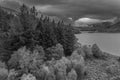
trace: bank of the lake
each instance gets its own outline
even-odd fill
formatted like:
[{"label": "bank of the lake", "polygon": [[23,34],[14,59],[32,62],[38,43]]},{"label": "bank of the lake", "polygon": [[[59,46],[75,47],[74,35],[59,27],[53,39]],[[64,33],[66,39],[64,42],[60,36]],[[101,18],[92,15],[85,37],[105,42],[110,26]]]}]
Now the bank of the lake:
[{"label": "bank of the lake", "polygon": [[84,32],[81,34],[76,34],[77,39],[78,37],[78,42],[79,42],[84,45],[84,44],[87,45],[91,45],[95,43],[104,51],[110,53],[114,55],[120,56],[120,33],[88,33]]},{"label": "bank of the lake", "polygon": [[[98,45],[95,44],[91,45],[82,45],[79,43],[78,43],[80,46],[81,47],[77,49],[77,53],[83,56],[85,61],[85,75],[83,80],[120,80],[120,57],[115,55],[110,54],[105,52],[101,49],[100,49]],[[76,53],[75,51],[73,54]]]}]

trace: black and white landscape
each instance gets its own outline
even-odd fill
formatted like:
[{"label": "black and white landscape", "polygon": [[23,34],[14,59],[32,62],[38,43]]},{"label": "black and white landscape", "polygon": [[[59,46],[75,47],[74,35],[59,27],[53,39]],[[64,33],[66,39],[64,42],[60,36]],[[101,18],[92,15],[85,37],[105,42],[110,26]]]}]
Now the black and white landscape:
[{"label": "black and white landscape", "polygon": [[0,0],[0,80],[120,80],[120,0]]}]

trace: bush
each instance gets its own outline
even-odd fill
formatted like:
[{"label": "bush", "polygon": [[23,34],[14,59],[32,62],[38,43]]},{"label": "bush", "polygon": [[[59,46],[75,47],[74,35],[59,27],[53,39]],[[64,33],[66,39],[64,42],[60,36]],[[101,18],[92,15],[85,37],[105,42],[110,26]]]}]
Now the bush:
[{"label": "bush", "polygon": [[113,65],[107,66],[106,69],[106,73],[111,75],[115,75],[115,74],[119,73],[119,65],[117,64],[115,65],[114,63]]},{"label": "bush", "polygon": [[20,57],[19,54],[15,54],[15,53],[10,57],[12,58],[8,61],[8,65],[9,69],[13,69],[13,68],[17,69],[19,66],[19,61]]},{"label": "bush", "polygon": [[51,66],[46,67],[48,66],[45,67],[44,65],[44,68],[47,72],[46,76],[46,80],[56,80],[55,72],[53,71],[55,71],[53,67]]},{"label": "bush", "polygon": [[85,70],[85,62],[83,56],[82,56],[78,54],[72,54],[71,57],[71,59],[73,67],[75,70],[77,74],[78,75],[77,80],[81,80],[84,76]]},{"label": "bush", "polygon": [[77,76],[78,78],[76,71],[73,69],[68,73],[67,80],[77,80]]},{"label": "bush", "polygon": [[37,80],[45,80],[47,72],[42,66],[40,69],[31,71],[31,73],[35,76]]},{"label": "bush", "polygon": [[85,58],[91,58],[93,55],[92,50],[90,46],[89,47],[85,45],[81,47],[83,48],[82,49],[85,54]]},{"label": "bush", "polygon": [[19,49],[17,50],[19,51],[14,52],[14,54],[10,57],[12,58],[8,61],[8,65],[10,69],[15,68],[16,69],[25,67],[25,65],[28,66],[29,57],[30,53],[30,51],[25,48],[27,47],[23,47]]},{"label": "bush", "polygon": [[68,74],[71,70],[73,66],[71,60],[67,59],[69,58],[63,57],[62,57],[61,61],[65,63],[63,64],[65,64],[67,68],[66,69],[66,73]]},{"label": "bush", "polygon": [[41,64],[43,64],[44,59],[45,55],[44,57],[45,54],[43,48],[41,46],[37,47],[39,46],[35,47],[36,48],[32,51],[31,52],[28,48],[27,50],[26,47],[25,47],[18,49],[19,50],[15,52],[12,56],[8,63],[10,69],[14,68],[17,69],[23,69],[25,70],[23,71],[28,70],[26,71],[31,70],[37,69]]},{"label": "bush", "polygon": [[18,74],[18,72],[13,69],[11,70],[9,70],[8,79],[9,80],[17,80],[19,78],[15,76],[19,75]]},{"label": "bush", "polygon": [[102,59],[105,60],[110,58],[110,55],[108,53],[101,51],[99,47],[98,48],[97,44],[94,44],[92,47],[92,52],[94,57],[98,59]]},{"label": "bush", "polygon": [[57,45],[46,49],[46,58],[47,56],[48,60],[51,60],[53,58],[57,60],[62,58],[64,55],[64,50],[62,45],[61,44],[57,44]]},{"label": "bush", "polygon": [[79,49],[77,48],[81,48],[82,44],[81,46],[81,43],[77,42],[78,40],[76,37],[75,41],[76,39],[76,43],[74,45],[74,50]]},{"label": "bush", "polygon": [[21,78],[21,80],[36,80],[36,76],[35,78],[32,74],[23,74]]},{"label": "bush", "polygon": [[92,49],[93,56],[97,58],[103,58],[103,56],[104,56],[102,51],[100,49],[97,44],[93,44]]},{"label": "bush", "polygon": [[5,63],[0,61],[0,68],[6,68],[6,64]]},{"label": "bush", "polygon": [[7,80],[8,74],[8,70],[4,68],[0,68],[0,79],[3,80]]},{"label": "bush", "polygon": [[35,46],[34,51],[33,49],[33,54],[36,54],[36,58],[38,55],[38,58],[44,60],[45,56],[45,52],[42,46],[37,46],[39,45]]},{"label": "bush", "polygon": [[79,48],[75,50],[75,52],[74,50],[72,54],[77,54],[82,55],[85,59],[86,55],[83,50],[82,48]]},{"label": "bush", "polygon": [[37,70],[31,73],[36,77],[37,80],[55,80],[54,68],[53,67],[49,65],[50,66],[47,66],[43,64],[44,65],[41,65],[40,69]]},{"label": "bush", "polygon": [[67,67],[63,61],[62,59],[60,60],[58,60],[54,66],[55,68],[55,70],[56,74],[55,72],[56,75],[56,79],[59,80],[66,80],[66,71]]}]

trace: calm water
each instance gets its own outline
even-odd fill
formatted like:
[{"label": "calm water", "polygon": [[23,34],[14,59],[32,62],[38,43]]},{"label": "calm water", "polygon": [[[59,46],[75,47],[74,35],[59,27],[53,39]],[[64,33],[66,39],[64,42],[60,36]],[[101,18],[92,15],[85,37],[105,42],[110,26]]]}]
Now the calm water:
[{"label": "calm water", "polygon": [[95,43],[100,47],[103,51],[108,52],[115,55],[119,55],[120,57],[120,33],[84,33],[80,34],[77,34],[76,36],[79,40],[80,43],[84,45],[84,44],[91,45]]}]

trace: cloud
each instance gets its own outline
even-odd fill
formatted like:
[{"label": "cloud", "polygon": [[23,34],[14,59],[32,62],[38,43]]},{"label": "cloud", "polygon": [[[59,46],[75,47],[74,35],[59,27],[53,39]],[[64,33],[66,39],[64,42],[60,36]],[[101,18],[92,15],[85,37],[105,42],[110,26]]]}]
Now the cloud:
[{"label": "cloud", "polygon": [[103,20],[98,19],[86,18],[81,18],[79,19],[74,22],[74,26],[79,26],[84,25],[82,26],[89,24],[99,23],[103,21]]},{"label": "cloud", "polygon": [[18,10],[20,6],[20,3],[19,3],[15,1],[9,0],[10,1],[4,0],[0,0],[0,5],[4,7],[10,8],[16,10]]},{"label": "cloud", "polygon": [[[9,1],[18,2],[20,4],[24,3],[30,6],[31,6],[35,5],[38,10],[40,10],[45,13],[50,14],[56,15],[60,15],[64,16],[63,15],[68,17],[72,17],[76,19],[80,19],[79,18],[84,16],[87,17],[93,17],[98,18],[102,16],[102,17],[106,17],[119,16],[120,12],[120,0],[3,0],[6,2],[11,2]],[[14,5],[17,4],[16,2]],[[0,0],[0,1],[4,2],[1,0]]]},{"label": "cloud", "polygon": [[36,6],[37,10],[40,10],[41,12],[54,13],[60,13],[65,11],[63,9],[62,11],[59,7],[51,5],[38,5],[40,6]]}]

